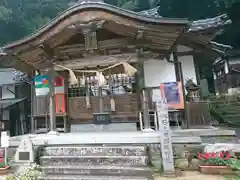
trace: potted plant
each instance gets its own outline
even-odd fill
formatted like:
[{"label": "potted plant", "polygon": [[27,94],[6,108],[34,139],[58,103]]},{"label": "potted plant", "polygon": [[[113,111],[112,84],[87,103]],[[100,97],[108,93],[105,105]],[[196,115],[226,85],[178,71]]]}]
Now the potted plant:
[{"label": "potted plant", "polygon": [[201,156],[198,156],[200,161],[200,165],[199,166],[200,172],[207,174],[232,174],[234,173],[231,167],[232,161],[232,160],[230,157],[229,153],[225,152],[223,152],[219,154],[221,155],[216,155],[216,153],[209,153],[201,154]]},{"label": "potted plant", "polygon": [[10,166],[6,164],[4,158],[0,158],[0,175],[6,175],[8,172],[8,168],[9,170]]}]

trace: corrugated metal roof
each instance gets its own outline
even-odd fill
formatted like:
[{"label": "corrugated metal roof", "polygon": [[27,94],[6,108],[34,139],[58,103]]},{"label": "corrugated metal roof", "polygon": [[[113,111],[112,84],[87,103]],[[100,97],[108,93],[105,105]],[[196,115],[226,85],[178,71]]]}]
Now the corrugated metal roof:
[{"label": "corrugated metal roof", "polygon": [[0,102],[0,108],[4,109],[9,107],[26,99],[27,98],[24,98],[20,99],[1,99]]}]

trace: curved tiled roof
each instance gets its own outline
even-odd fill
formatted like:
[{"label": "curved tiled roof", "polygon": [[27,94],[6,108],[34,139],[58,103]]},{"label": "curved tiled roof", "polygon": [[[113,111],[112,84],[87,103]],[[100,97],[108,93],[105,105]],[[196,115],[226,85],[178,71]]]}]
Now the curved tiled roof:
[{"label": "curved tiled roof", "polygon": [[66,10],[60,14],[50,22],[41,28],[35,33],[34,33],[15,42],[8,44],[2,48],[4,49],[11,48],[36,37],[40,34],[46,31],[63,19],[69,16],[74,13],[74,12],[79,11],[86,9],[99,9],[111,12],[122,16],[126,16],[130,18],[148,23],[165,24],[184,24],[188,25],[187,33],[188,32],[195,32],[208,29],[211,28],[218,28],[231,23],[231,21],[226,14],[221,15],[213,18],[209,18],[201,20],[191,21],[191,22],[186,20],[188,19],[172,18],[166,18],[159,15],[159,6],[155,8],[148,10],[137,12],[135,12],[117,7],[112,5],[101,2],[82,1],[84,2],[82,2],[71,7]]},{"label": "curved tiled roof", "polygon": [[[91,2],[87,1],[75,5],[69,8],[60,14],[55,18],[36,32],[15,42],[6,45],[0,48],[0,60],[5,59],[7,64],[11,63],[19,66],[19,70],[28,69],[28,70],[32,68],[25,60],[21,60],[11,61],[11,57],[7,58],[6,56],[10,56],[12,54],[11,51],[14,47],[20,46],[29,42],[36,39],[56,26],[61,22],[75,14],[79,12],[91,10],[98,10],[108,12],[115,15],[124,17],[127,19],[131,19],[136,21],[146,23],[146,27],[148,24],[165,25],[179,25],[183,28],[185,27],[186,31],[179,33],[177,39],[179,39],[184,32],[183,40],[188,35],[191,41],[196,41],[196,39],[191,39],[191,36],[196,37],[195,33],[203,30],[212,29],[210,28],[217,29],[213,32],[217,32],[218,29],[221,29],[225,25],[231,23],[229,19],[226,14],[221,15],[216,17],[202,20],[193,21],[191,22],[186,19],[173,18],[169,18],[161,17],[158,12],[159,11],[159,7],[145,11],[135,12],[120,8],[115,6],[100,2]],[[207,39],[204,45],[207,44],[216,49],[219,49],[219,44],[215,43],[211,44],[210,42],[212,39],[207,37],[204,39]],[[11,53],[5,53],[9,51]],[[225,49],[225,47],[222,48]]]},{"label": "curved tiled roof", "polygon": [[188,20],[187,19],[173,18],[162,18],[150,16],[147,16],[143,14],[131,11],[124,9],[108,4],[100,2],[91,2],[87,1],[79,4],[77,4],[69,8],[50,21],[50,22],[38,30],[34,33],[15,42],[8,44],[7,45],[3,47],[3,49],[7,49],[12,47],[17,46],[31,39],[35,38],[40,34],[45,32],[55,25],[60,21],[66,18],[72,14],[79,11],[83,10],[92,9],[98,9],[106,11],[123,16],[130,18],[147,23],[158,24],[188,24]]},{"label": "curved tiled roof", "polygon": [[[188,31],[191,32],[208,29],[209,28],[215,28],[223,26],[231,23],[231,21],[226,14],[223,14],[212,18],[208,18],[200,20],[193,21],[189,22],[189,27]],[[160,19],[163,18],[163,17],[159,15],[159,10],[160,6],[156,6],[158,7],[152,9],[138,12],[139,15],[142,15],[148,17]]]}]

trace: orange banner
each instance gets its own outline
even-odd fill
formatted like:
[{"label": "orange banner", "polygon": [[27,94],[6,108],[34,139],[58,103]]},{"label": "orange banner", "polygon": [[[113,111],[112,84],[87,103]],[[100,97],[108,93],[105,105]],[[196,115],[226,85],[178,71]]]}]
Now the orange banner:
[{"label": "orange banner", "polygon": [[56,113],[66,113],[66,107],[65,94],[56,94]]},{"label": "orange banner", "polygon": [[165,97],[169,108],[178,109],[184,109],[184,101],[182,87],[182,83],[180,82],[167,82],[169,83],[164,83],[160,84],[160,88],[162,97]]}]

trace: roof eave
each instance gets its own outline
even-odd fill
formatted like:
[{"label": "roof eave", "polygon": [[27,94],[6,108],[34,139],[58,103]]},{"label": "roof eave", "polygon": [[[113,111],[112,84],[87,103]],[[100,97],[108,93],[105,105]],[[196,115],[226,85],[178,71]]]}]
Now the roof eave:
[{"label": "roof eave", "polygon": [[49,30],[50,29],[60,21],[74,13],[85,10],[90,9],[98,9],[111,12],[117,14],[121,16],[126,16],[126,17],[134,19],[138,21],[142,21],[148,23],[158,24],[175,25],[188,25],[189,21],[187,19],[169,18],[157,18],[149,17],[142,15],[138,14],[138,13],[127,10],[107,4],[103,3],[96,2],[92,3],[87,3],[76,5],[72,7],[69,8],[62,13],[47,24],[38,30],[34,33],[19,40],[6,45],[2,47],[3,49],[7,50],[13,48],[29,41],[37,37],[41,34]]}]

